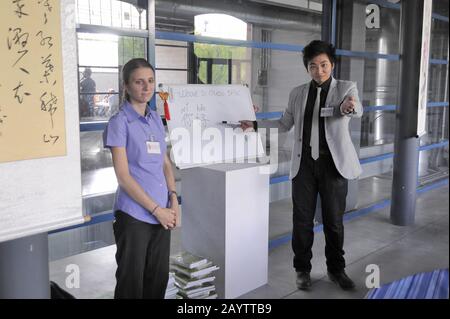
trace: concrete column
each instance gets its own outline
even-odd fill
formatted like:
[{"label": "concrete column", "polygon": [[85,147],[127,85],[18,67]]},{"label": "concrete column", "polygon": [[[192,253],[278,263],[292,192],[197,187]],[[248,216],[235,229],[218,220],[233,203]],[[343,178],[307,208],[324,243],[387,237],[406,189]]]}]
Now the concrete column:
[{"label": "concrete column", "polygon": [[420,0],[410,0],[401,2],[400,33],[400,69],[399,86],[400,92],[397,105],[394,152],[392,199],[390,216],[393,224],[403,226],[414,224],[416,200],[418,153],[419,139],[417,135],[417,124],[420,69],[421,58],[422,26],[424,2]]},{"label": "concrete column", "polygon": [[46,299],[50,298],[49,268],[48,255],[48,233],[44,233],[0,243],[0,299]]}]

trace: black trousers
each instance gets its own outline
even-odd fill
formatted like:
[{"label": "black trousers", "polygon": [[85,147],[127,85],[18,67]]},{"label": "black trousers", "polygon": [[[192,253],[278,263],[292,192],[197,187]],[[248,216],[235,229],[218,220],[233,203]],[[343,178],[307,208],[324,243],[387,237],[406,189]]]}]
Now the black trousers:
[{"label": "black trousers", "polygon": [[320,155],[317,160],[313,160],[309,152],[305,151],[302,156],[299,172],[292,182],[293,218],[293,227],[292,246],[294,253],[294,258],[293,265],[296,271],[302,271],[311,272],[312,249],[314,237],[313,227],[317,200],[317,195],[320,194],[322,210],[323,227],[326,243],[325,252],[327,267],[328,271],[336,273],[345,269],[345,263],[343,246],[344,240],[344,235],[343,216],[345,209],[347,190],[348,192],[348,181],[340,175],[336,168],[331,155]]},{"label": "black trousers", "polygon": [[116,219],[113,225],[114,233],[117,247],[116,258],[117,263],[115,297],[117,299],[127,298],[140,299],[164,299],[165,291],[167,287],[169,268],[170,240],[170,231],[165,229],[159,224],[150,224],[140,221],[121,211],[116,211],[115,214]]}]

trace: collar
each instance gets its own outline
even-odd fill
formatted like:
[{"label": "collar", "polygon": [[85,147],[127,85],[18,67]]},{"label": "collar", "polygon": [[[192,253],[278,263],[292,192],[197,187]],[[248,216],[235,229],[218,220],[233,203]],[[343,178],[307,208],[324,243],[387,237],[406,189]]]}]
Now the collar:
[{"label": "collar", "polygon": [[328,92],[329,89],[333,78],[331,75],[330,78],[324,82],[320,85],[319,85],[313,80],[311,80],[311,86],[312,88],[316,88],[321,87],[322,90]]},{"label": "collar", "polygon": [[[124,101],[123,108],[124,111],[127,118],[128,122],[132,122],[139,119],[140,118],[145,118],[142,116],[138,113],[135,110],[129,101]],[[145,117],[146,118],[150,116],[151,116],[151,109],[147,103],[146,109],[146,113],[147,115]]]}]

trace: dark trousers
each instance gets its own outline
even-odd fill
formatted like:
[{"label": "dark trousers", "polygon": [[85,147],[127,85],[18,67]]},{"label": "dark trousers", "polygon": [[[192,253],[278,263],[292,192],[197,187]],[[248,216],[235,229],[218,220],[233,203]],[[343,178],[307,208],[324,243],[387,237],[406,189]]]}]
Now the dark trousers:
[{"label": "dark trousers", "polygon": [[116,211],[115,215],[116,219],[113,225],[114,233],[117,247],[116,258],[117,263],[115,297],[117,299],[121,298],[148,299],[164,299],[165,291],[167,286],[169,269],[170,239],[170,231],[165,229],[159,224],[150,224],[140,221],[121,211]]},{"label": "dark trousers", "polygon": [[335,273],[342,271],[345,267],[344,251],[343,248],[344,238],[343,215],[345,210],[346,198],[348,187],[348,181],[340,175],[336,168],[331,155],[321,155],[317,160],[313,160],[309,152],[305,152],[302,156],[299,172],[292,182],[293,216],[293,230],[292,245],[294,253],[294,259],[293,264],[296,271],[302,271],[311,272],[312,249],[314,237],[313,227],[317,200],[317,195],[320,194],[322,210],[323,228],[326,242],[325,253],[328,271]]}]

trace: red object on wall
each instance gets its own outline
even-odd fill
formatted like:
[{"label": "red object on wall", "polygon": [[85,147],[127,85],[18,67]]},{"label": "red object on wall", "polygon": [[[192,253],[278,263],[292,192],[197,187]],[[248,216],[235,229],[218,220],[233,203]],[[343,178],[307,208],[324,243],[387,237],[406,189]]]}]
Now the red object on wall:
[{"label": "red object on wall", "polygon": [[164,110],[165,118],[166,120],[170,120],[169,106],[168,105],[167,101],[164,101]]}]

